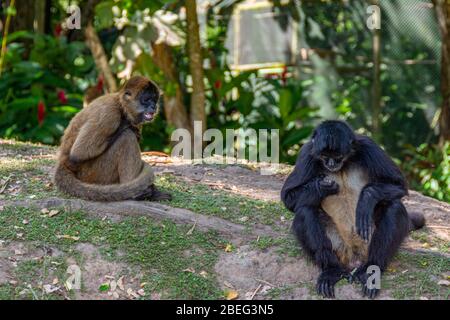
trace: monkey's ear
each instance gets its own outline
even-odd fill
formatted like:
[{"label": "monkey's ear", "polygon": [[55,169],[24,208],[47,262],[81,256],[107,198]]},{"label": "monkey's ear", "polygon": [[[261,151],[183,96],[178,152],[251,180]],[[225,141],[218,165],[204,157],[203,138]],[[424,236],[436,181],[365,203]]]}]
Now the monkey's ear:
[{"label": "monkey's ear", "polygon": [[124,95],[124,99],[128,100],[131,99],[132,95],[131,91],[129,90],[125,90],[123,97]]}]

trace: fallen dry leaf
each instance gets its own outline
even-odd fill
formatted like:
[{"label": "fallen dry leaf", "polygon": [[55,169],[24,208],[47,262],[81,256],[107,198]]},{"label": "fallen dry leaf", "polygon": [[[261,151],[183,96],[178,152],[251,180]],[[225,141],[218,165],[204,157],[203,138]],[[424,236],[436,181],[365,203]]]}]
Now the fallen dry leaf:
[{"label": "fallen dry leaf", "polygon": [[439,280],[438,283],[438,285],[445,286],[450,286],[450,281],[446,280]]},{"label": "fallen dry leaf", "polygon": [[226,300],[233,300],[239,297],[239,293],[235,290],[229,290],[227,291],[225,296]]},{"label": "fallen dry leaf", "polygon": [[117,282],[115,280],[111,280],[110,285],[110,290],[112,291],[116,291],[117,286]]},{"label": "fallen dry leaf", "polygon": [[123,284],[123,280],[124,276],[121,276],[117,281],[117,286],[118,286],[120,290],[125,291],[124,285]]},{"label": "fallen dry leaf", "polygon": [[140,289],[136,292],[141,296],[144,296],[145,294],[145,290],[144,289]]},{"label": "fallen dry leaf", "polygon": [[194,225],[187,231],[186,235],[191,235],[193,232],[196,226],[197,222],[195,221]]},{"label": "fallen dry leaf", "polygon": [[232,252],[233,246],[232,248],[232,244],[227,244],[224,250],[226,251],[224,252]]},{"label": "fallen dry leaf", "polygon": [[51,210],[48,215],[50,217],[57,216],[55,215],[59,214],[59,210]]},{"label": "fallen dry leaf", "polygon": [[135,293],[133,289],[129,288],[128,288],[126,292],[127,292],[128,296],[136,298],[139,298],[140,297],[136,292]]},{"label": "fallen dry leaf", "polygon": [[41,213],[46,214],[48,214],[50,212],[47,208],[43,208],[41,211]]},{"label": "fallen dry leaf", "polygon": [[26,225],[29,224],[29,221],[25,219],[22,221],[22,224]]},{"label": "fallen dry leaf", "polygon": [[79,237],[67,235],[57,235],[55,236],[59,239],[67,239],[77,241],[80,239]]},{"label": "fallen dry leaf", "polygon": [[47,285],[43,285],[43,290],[44,288],[45,293],[49,294],[54,292],[60,289],[59,287],[49,284],[45,284]]}]

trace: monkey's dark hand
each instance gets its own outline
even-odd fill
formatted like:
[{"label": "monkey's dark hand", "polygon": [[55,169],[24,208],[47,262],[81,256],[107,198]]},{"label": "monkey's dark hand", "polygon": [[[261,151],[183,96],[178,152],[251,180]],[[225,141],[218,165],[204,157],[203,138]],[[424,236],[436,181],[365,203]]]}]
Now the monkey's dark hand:
[{"label": "monkey's dark hand", "polygon": [[322,177],[318,177],[320,178],[317,180],[317,186],[322,199],[326,197],[331,195],[336,194],[339,192],[339,186],[335,181],[330,178],[326,176]]},{"label": "monkey's dark hand", "polygon": [[363,296],[372,299],[376,298],[379,293],[380,290],[376,288],[371,288],[369,289],[368,285],[368,281],[370,276],[371,275],[367,273],[367,269],[368,265],[366,264],[361,266],[352,274],[351,275],[349,279],[348,279],[350,283],[357,282],[361,284],[362,286],[362,292]]},{"label": "monkey's dark hand", "polygon": [[144,200],[153,201],[162,201],[169,200],[169,202],[172,198],[171,194],[164,192],[159,191],[154,185],[151,185],[146,189],[139,195],[132,200],[135,200],[140,201]]},{"label": "monkey's dark hand", "polygon": [[356,226],[357,232],[360,237],[366,241],[369,241],[369,237],[370,237],[373,231],[372,211],[366,208],[359,202],[356,209]]},{"label": "monkey's dark hand", "polygon": [[144,190],[138,195],[131,200],[141,201],[146,200],[151,198],[154,192],[154,188],[155,189],[153,185],[150,185],[149,187]]},{"label": "monkey's dark hand", "polygon": [[320,275],[317,282],[316,289],[318,294],[326,298],[335,298],[335,292],[334,288],[336,283],[342,279],[347,278],[350,276],[348,272],[340,268],[331,268],[323,271]]}]

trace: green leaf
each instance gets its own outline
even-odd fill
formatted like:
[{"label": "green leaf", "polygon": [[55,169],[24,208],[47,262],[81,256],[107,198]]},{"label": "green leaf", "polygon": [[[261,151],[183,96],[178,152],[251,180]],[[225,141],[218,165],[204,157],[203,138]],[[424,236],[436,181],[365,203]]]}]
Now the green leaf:
[{"label": "green leaf", "polygon": [[292,94],[290,90],[286,89],[282,89],[280,92],[279,105],[281,117],[284,119],[287,118],[292,109]]},{"label": "green leaf", "polygon": [[8,15],[15,16],[17,13],[17,11],[15,7],[13,7],[9,6],[6,10],[6,14]]},{"label": "green leaf", "polygon": [[289,147],[295,144],[299,144],[299,143],[310,135],[312,131],[312,127],[306,126],[299,129],[295,129],[293,130],[283,139],[282,144],[283,147]]},{"label": "green leaf", "polygon": [[109,290],[110,289],[110,285],[107,283],[103,283],[105,284],[101,284],[99,287],[99,291],[101,292],[105,292]]}]

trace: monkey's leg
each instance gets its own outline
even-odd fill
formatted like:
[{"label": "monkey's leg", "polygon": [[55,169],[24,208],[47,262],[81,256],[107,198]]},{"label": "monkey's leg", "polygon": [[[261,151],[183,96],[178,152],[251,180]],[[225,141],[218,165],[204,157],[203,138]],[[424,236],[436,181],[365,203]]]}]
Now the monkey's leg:
[{"label": "monkey's leg", "polygon": [[301,245],[313,261],[317,265],[321,268],[322,272],[319,277],[316,288],[318,293],[328,298],[334,298],[334,285],[340,280],[348,276],[347,272],[342,266],[332,248],[332,244],[326,233],[325,229],[320,220],[320,212],[318,208],[305,206],[297,208],[293,224],[293,229]]},{"label": "monkey's leg", "polygon": [[[111,153],[116,155],[119,160],[118,163],[118,170],[120,183],[125,183],[134,180],[140,173],[143,167],[144,166],[148,166],[148,164],[142,161],[138,142],[134,133],[130,130],[126,130],[118,139],[112,148]],[[152,184],[145,189],[142,194],[133,200],[151,200],[156,201],[167,200],[171,200],[171,195],[160,191]]]},{"label": "monkey's leg", "polygon": [[402,198],[406,194],[406,190],[401,186],[379,183],[371,183],[364,187],[359,198],[356,211],[356,224],[357,232],[363,239],[367,241],[369,240],[369,236],[372,232],[371,228],[373,225],[373,214],[377,205],[381,201],[391,201]]},{"label": "monkey's leg", "polygon": [[363,288],[363,295],[373,299],[378,295],[380,289],[374,288],[370,290],[367,286],[367,280],[370,275],[366,273],[369,266],[377,266],[383,273],[392,258],[398,250],[402,242],[407,235],[409,230],[409,220],[407,212],[400,200],[394,200],[385,205],[381,206],[377,208],[374,215],[375,229],[369,247],[368,258],[367,263],[357,269],[353,277],[361,283]]}]

